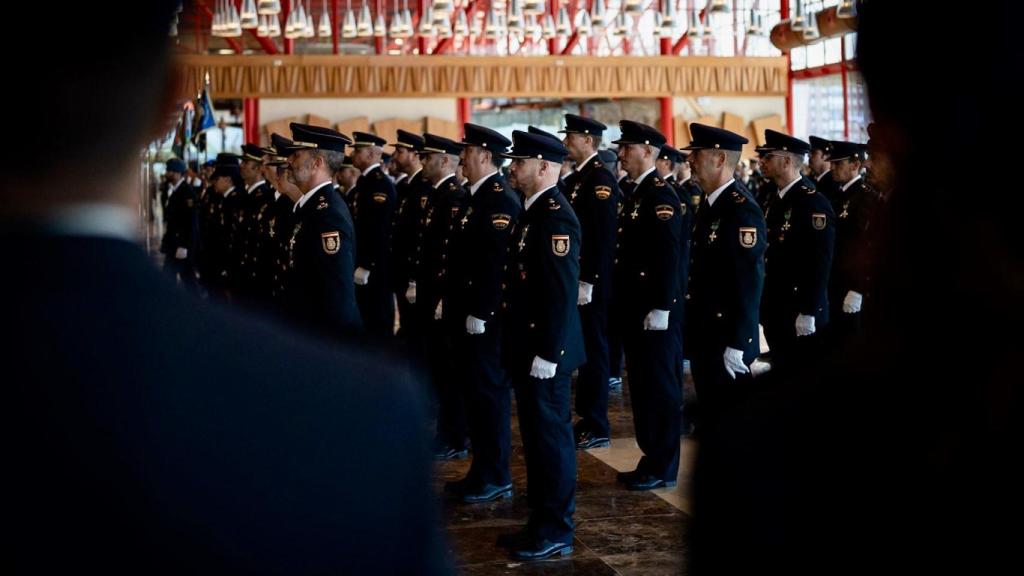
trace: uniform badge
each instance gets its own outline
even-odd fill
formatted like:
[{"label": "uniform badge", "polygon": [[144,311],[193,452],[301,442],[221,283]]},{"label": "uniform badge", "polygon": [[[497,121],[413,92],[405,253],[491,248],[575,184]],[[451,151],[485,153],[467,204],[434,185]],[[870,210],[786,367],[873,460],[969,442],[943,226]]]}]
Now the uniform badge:
[{"label": "uniform badge", "polygon": [[687,210],[687,206],[685,202],[681,202],[680,205],[680,217],[685,216]]},{"label": "uniform badge", "polygon": [[496,230],[503,230],[507,228],[511,221],[511,216],[507,214],[495,214],[491,216],[492,224]]},{"label": "uniform badge", "polygon": [[386,202],[388,198],[386,193],[377,192],[373,194],[372,198],[375,203],[382,204]]},{"label": "uniform badge", "polygon": [[560,209],[561,205],[553,200],[549,198],[549,210],[556,211]]},{"label": "uniform badge", "polygon": [[420,199],[420,203],[421,209],[425,209],[428,201],[428,197],[423,195]]},{"label": "uniform badge", "polygon": [[551,240],[553,253],[557,256],[562,257],[566,256],[569,252],[570,248],[570,237],[567,235],[552,235]]},{"label": "uniform badge", "polygon": [[323,210],[328,208],[328,203],[326,199],[327,198],[321,198],[316,208],[318,210]]},{"label": "uniform badge", "polygon": [[737,204],[741,204],[746,202],[746,197],[742,194],[734,190],[731,193],[734,200]]},{"label": "uniform badge", "polygon": [[745,248],[751,248],[755,246],[757,239],[756,228],[752,227],[741,227],[739,230],[739,235],[740,245]]},{"label": "uniform badge", "polygon": [[658,219],[664,221],[671,219],[674,214],[674,209],[671,205],[665,204],[655,206],[655,213]]},{"label": "uniform badge", "polygon": [[663,187],[665,186],[665,182],[661,179],[659,178],[655,178],[653,182],[655,187]]},{"label": "uniform badge", "polygon": [[529,224],[523,227],[521,232],[520,239],[518,243],[518,248],[520,252],[524,249],[526,243],[526,239],[529,227]]},{"label": "uniform badge", "polygon": [[498,182],[494,182],[493,186],[493,190],[496,191],[503,191],[503,189],[502,185]]},{"label": "uniform badge", "polygon": [[824,229],[827,221],[825,213],[812,213],[812,224],[814,229],[819,231]]},{"label": "uniform badge", "polygon": [[841,219],[846,219],[849,215],[848,209],[849,207],[850,201],[847,201],[843,204],[841,213],[837,216]]},{"label": "uniform badge", "polygon": [[714,220],[710,226],[711,232],[709,235],[709,242],[714,242],[717,238],[717,231],[720,225],[720,220]]},{"label": "uniform badge", "polygon": [[321,234],[322,246],[326,254],[331,255],[338,253],[341,244],[340,239],[340,234],[337,230],[333,232],[330,232]]},{"label": "uniform badge", "polygon": [[611,188],[606,186],[595,186],[595,196],[600,200],[606,200],[611,196],[612,192]]}]

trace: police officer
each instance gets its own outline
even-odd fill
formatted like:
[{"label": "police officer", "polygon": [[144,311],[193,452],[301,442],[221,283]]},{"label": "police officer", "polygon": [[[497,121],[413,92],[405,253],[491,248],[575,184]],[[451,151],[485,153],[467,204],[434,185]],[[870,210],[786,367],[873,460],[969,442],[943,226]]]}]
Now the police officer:
[{"label": "police officer", "polygon": [[580,274],[578,301],[587,361],[580,369],[576,386],[575,410],[580,419],[573,428],[577,448],[585,449],[609,446],[610,436],[608,417],[608,309],[610,301],[618,205],[621,195],[614,177],[599,159],[598,150],[606,126],[598,121],[567,113],[564,143],[577,167],[573,175],[568,197],[581,225]]},{"label": "police officer", "polygon": [[829,298],[831,308],[832,334],[838,339],[857,333],[861,324],[861,313],[865,297],[869,294],[870,271],[874,254],[874,238],[877,232],[873,227],[879,206],[878,193],[868,185],[861,176],[861,169],[865,160],[866,147],[861,144],[834,140],[830,145],[830,163],[836,186],[832,202],[836,218],[835,253],[830,281]]},{"label": "police officer", "polygon": [[355,279],[357,301],[367,335],[374,338],[387,339],[394,335],[394,304],[391,255],[392,223],[397,202],[397,196],[393,183],[381,166],[381,158],[386,140],[370,133],[354,132],[352,162],[354,167],[362,171],[355,188],[355,207],[354,218],[357,240]]},{"label": "police officer", "polygon": [[345,146],[352,142],[347,136],[327,128],[291,123],[293,139],[289,152],[290,176],[303,195],[294,203],[295,222],[289,238],[289,258],[290,278],[285,290],[287,299],[299,324],[320,335],[338,338],[347,338],[359,333],[362,328],[354,294],[353,276],[356,238],[351,218],[344,204],[334,191],[331,176],[337,171],[344,157]]},{"label": "police officer", "polygon": [[830,202],[834,201],[837,186],[831,168],[829,160],[831,149],[831,141],[815,136],[810,136],[809,141],[811,148],[811,152],[809,156],[809,163],[810,175],[818,192],[826,197]]},{"label": "police officer", "polygon": [[667,183],[676,188],[678,183],[675,174],[677,166],[684,160],[684,154],[679,150],[666,143],[661,149],[655,163],[657,175]]},{"label": "police officer", "polygon": [[509,387],[500,357],[502,280],[509,251],[510,235],[522,208],[500,173],[503,154],[511,143],[507,138],[489,128],[467,123],[464,128],[460,163],[468,180],[468,196],[453,227],[444,304],[445,320],[451,331],[455,353],[456,376],[465,397],[471,442],[474,454],[472,465],[461,486],[461,495],[464,502],[484,502],[511,496],[512,488],[510,470],[511,444]]},{"label": "police officer", "polygon": [[701,414],[702,444],[710,440],[723,413],[742,402],[749,390],[751,365],[759,352],[759,310],[764,279],[765,221],[763,213],[748,190],[733,178],[746,138],[723,129],[692,123],[689,163],[700,186],[707,193],[697,214],[693,238],[687,305],[691,366]]},{"label": "police officer", "polygon": [[274,200],[265,219],[265,236],[260,258],[268,283],[269,299],[271,311],[284,316],[288,310],[285,294],[286,277],[288,273],[288,245],[293,227],[294,205],[303,194],[289,178],[289,167],[287,155],[292,145],[292,141],[276,133],[271,135],[271,146],[263,148],[264,176],[274,189]]},{"label": "police officer", "polygon": [[637,441],[643,455],[635,470],[620,474],[619,479],[629,490],[644,490],[674,485],[677,479],[681,430],[682,360],[681,334],[683,302],[680,286],[680,268],[686,264],[682,259],[683,225],[683,209],[674,188],[657,175],[655,162],[666,139],[653,127],[636,122],[625,120],[620,122],[621,136],[617,142],[620,162],[635,184],[634,190],[624,205],[618,235],[614,272],[615,309],[620,332],[624,343],[630,393]]},{"label": "police officer", "polygon": [[819,334],[829,321],[828,284],[835,238],[835,218],[830,202],[813,188],[801,175],[804,159],[810,151],[810,144],[769,128],[765,133],[765,145],[758,148],[765,176],[773,182],[775,193],[767,199],[766,218],[767,247],[765,257],[765,279],[760,311],[760,318],[775,367],[785,367],[787,362],[800,363],[799,354],[814,353]]},{"label": "police officer", "polygon": [[557,139],[515,130],[513,150],[504,156],[514,159],[511,168],[526,198],[523,214],[515,228],[505,294],[503,361],[514,383],[527,469],[527,489],[530,518],[524,531],[501,537],[499,544],[510,547],[513,560],[535,560],[572,553],[576,460],[570,413],[571,373],[585,361],[577,300],[579,276],[580,224],[564,196],[557,189],[560,165],[569,151]]},{"label": "police officer", "polygon": [[206,277],[207,288],[212,297],[225,299],[229,298],[231,273],[237,269],[232,260],[235,223],[239,194],[238,190],[243,187],[239,169],[239,159],[235,154],[221,153],[217,156],[215,169],[211,175],[212,198],[208,206],[207,221],[207,229],[203,235],[204,269],[201,273]]},{"label": "police officer", "polygon": [[[609,377],[608,381],[610,390],[621,390],[623,370],[624,348],[618,322],[614,321],[614,318],[610,318],[608,333],[609,351]],[[617,150],[611,150],[615,157],[615,165],[612,172],[616,176],[621,198],[617,207],[620,224],[622,220],[622,211],[624,204],[634,189],[634,183],[630,180],[628,172],[622,169]]]},{"label": "police officer", "polygon": [[274,189],[267,181],[264,174],[263,159],[264,153],[260,147],[252,143],[244,145],[240,172],[246,187],[242,196],[238,215],[236,257],[239,261],[239,273],[235,279],[235,294],[239,301],[246,304],[265,306],[270,296],[267,290],[268,280],[264,275],[265,270],[261,265],[260,258],[267,233],[265,220],[268,216],[268,211],[274,199]]},{"label": "police officer", "polygon": [[[429,371],[437,401],[437,420],[433,449],[434,458],[438,460],[462,459],[468,455],[465,401],[460,383],[457,379],[455,364],[460,358],[453,344],[453,336],[464,330],[464,318],[445,318],[443,302],[448,278],[451,238],[469,194],[457,181],[456,170],[462,149],[458,142],[428,133],[423,136],[424,143],[421,152],[422,174],[429,185],[426,207],[416,237],[422,237],[422,254],[416,262],[415,285],[408,286],[407,293],[414,303],[421,336],[420,348],[428,357]],[[460,497],[464,482],[446,484],[446,490]]]},{"label": "police officer", "polygon": [[185,176],[187,171],[185,163],[177,158],[171,158],[166,165],[168,196],[164,214],[166,225],[165,233],[161,243],[161,251],[164,255],[164,269],[174,277],[179,278],[183,286],[189,289],[195,289],[196,283],[193,266],[199,234],[197,198],[194,189],[186,180]]},{"label": "police officer", "polygon": [[692,177],[692,172],[688,161],[689,153],[680,149],[682,159],[677,166],[676,173],[676,187],[682,201],[688,202],[694,214],[703,200],[703,192],[700,187]]},{"label": "police officer", "polygon": [[423,217],[429,198],[430,184],[423,175],[419,154],[423,151],[424,141],[421,136],[399,129],[396,142],[391,144],[395,149],[392,165],[402,173],[396,184],[398,204],[395,214],[392,244],[394,291],[398,305],[400,328],[399,335],[411,344],[415,343],[417,326],[414,308],[416,297],[415,291],[416,283],[414,276],[422,250],[422,231],[419,224]]}]

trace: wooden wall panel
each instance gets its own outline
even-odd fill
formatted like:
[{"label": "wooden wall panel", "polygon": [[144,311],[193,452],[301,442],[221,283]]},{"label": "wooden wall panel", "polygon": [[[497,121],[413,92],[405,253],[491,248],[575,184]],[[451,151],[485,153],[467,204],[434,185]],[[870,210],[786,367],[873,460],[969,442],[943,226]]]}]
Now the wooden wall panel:
[{"label": "wooden wall panel", "polygon": [[255,55],[235,56],[181,55],[176,58],[185,73],[187,93],[199,92],[205,74],[209,71],[213,95],[220,98],[263,97],[488,97],[620,97],[785,95],[787,83],[787,61],[782,57],[759,58],[678,57],[670,56],[634,57],[547,56],[541,57],[500,57],[434,56],[428,57],[289,55]]},{"label": "wooden wall panel", "polygon": [[457,141],[461,140],[461,126],[454,122],[432,117],[426,117],[425,122],[425,131],[435,135],[446,137]]},{"label": "wooden wall panel", "polygon": [[370,130],[369,121],[367,117],[361,117],[363,116],[347,119],[339,122],[335,128],[338,131],[352,138],[352,133],[356,131],[365,132],[369,132]]},{"label": "wooden wall panel", "polygon": [[425,122],[423,118],[417,119],[408,119],[395,118],[391,119],[381,120],[373,123],[372,128],[373,133],[386,139],[390,143],[397,141],[397,130],[401,129],[418,134],[422,134]]}]

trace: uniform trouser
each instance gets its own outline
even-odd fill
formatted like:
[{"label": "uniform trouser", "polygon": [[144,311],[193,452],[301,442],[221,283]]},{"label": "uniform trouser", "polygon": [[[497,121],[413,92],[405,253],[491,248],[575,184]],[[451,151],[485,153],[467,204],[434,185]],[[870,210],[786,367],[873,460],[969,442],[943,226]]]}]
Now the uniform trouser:
[{"label": "uniform trouser", "polygon": [[192,258],[180,259],[176,259],[172,253],[165,256],[164,265],[164,270],[175,279],[180,278],[183,287],[191,291],[196,291],[197,285]]},{"label": "uniform trouser", "polygon": [[505,371],[501,366],[499,325],[495,322],[489,322],[483,334],[471,335],[466,333],[464,323],[454,322],[452,326],[456,370],[466,409],[473,458],[468,477],[476,488],[485,484],[502,486],[511,483],[510,465],[511,449],[511,402],[509,386]]},{"label": "uniform trouser", "polygon": [[631,327],[623,330],[629,386],[637,443],[643,453],[637,471],[668,481],[676,481],[679,466],[683,375],[680,328],[677,323],[671,323],[665,331],[642,330],[642,318],[629,319],[641,329]]},{"label": "uniform trouser", "polygon": [[371,275],[370,283],[362,286],[356,285],[355,290],[356,300],[361,315],[366,336],[370,338],[391,338],[394,333],[394,295],[388,284],[382,281],[375,285]]},{"label": "uniform trouser", "polygon": [[532,536],[553,542],[568,543],[572,541],[574,526],[572,518],[575,508],[576,458],[570,406],[571,386],[571,373],[560,371],[554,378],[542,380],[527,376],[518,376],[514,383],[519,421],[527,468],[527,499],[530,516],[527,529]]},{"label": "uniform trouser", "polygon": [[746,401],[751,389],[752,378],[749,374],[737,374],[735,379],[726,372],[724,362],[724,353],[726,345],[719,346],[702,346],[693,352],[691,360],[691,370],[700,408],[702,432],[701,441],[704,442],[708,435],[714,434],[724,416],[740,407]]},{"label": "uniform trouser", "polygon": [[451,339],[443,321],[434,319],[434,311],[437,301],[425,296],[417,301],[415,309],[421,329],[419,333],[420,348],[427,357],[428,372],[431,380],[434,403],[436,408],[436,442],[457,449],[462,449],[466,446],[467,431],[464,401],[456,379],[453,361],[455,356]]},{"label": "uniform trouser", "polygon": [[419,338],[416,334],[419,320],[415,311],[415,306],[409,303],[406,297],[406,288],[396,289],[395,292],[399,321],[399,330],[398,335],[411,345]]},{"label": "uniform trouser", "polygon": [[[607,340],[608,344],[609,378],[621,378],[623,373],[624,347],[619,323],[614,321],[608,323]],[[615,304],[614,299],[610,304],[609,309],[614,309]]]},{"label": "uniform trouser", "polygon": [[608,405],[609,353],[608,336],[608,302],[604,298],[579,307],[585,350],[587,361],[579,370],[576,386],[575,410],[581,420],[578,426],[589,431],[598,437],[609,438]]}]

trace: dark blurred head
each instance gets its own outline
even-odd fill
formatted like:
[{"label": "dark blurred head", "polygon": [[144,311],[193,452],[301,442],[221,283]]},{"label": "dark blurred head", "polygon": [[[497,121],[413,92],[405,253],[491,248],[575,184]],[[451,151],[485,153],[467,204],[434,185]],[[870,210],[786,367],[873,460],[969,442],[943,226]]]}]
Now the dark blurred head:
[{"label": "dark blurred head", "polygon": [[[110,34],[111,13],[86,2],[62,5],[60,18],[47,18],[47,36],[61,39],[59,48],[51,52],[41,51],[11,59],[10,78],[17,80],[9,87],[15,91],[16,113],[8,115],[5,129],[18,141],[19,150],[30,149],[31,154],[18,153],[19,160],[2,185],[18,191],[30,185],[34,194],[5,194],[2,210],[25,213],[40,212],[62,202],[131,199],[132,191],[118,192],[95,176],[97,165],[111,166],[111,160],[124,163],[111,171],[125,175],[129,184],[143,146],[153,139],[164,136],[172,126],[176,100],[171,78],[169,29],[177,4],[176,0],[151,0],[117,4],[118,21],[129,23]],[[18,3],[8,6],[7,22],[25,22],[39,16],[37,4]],[[36,31],[13,26],[9,40],[12,46],[38,46]]]}]

